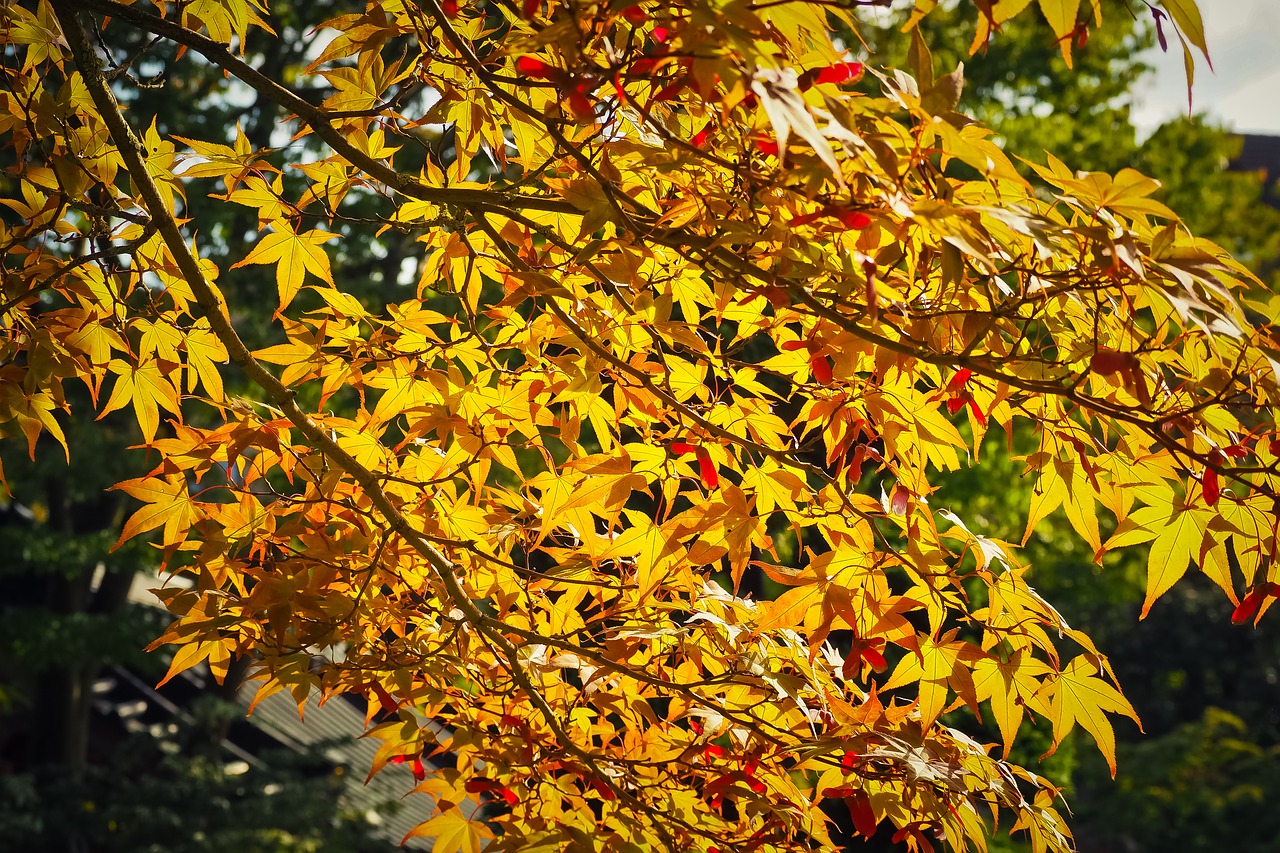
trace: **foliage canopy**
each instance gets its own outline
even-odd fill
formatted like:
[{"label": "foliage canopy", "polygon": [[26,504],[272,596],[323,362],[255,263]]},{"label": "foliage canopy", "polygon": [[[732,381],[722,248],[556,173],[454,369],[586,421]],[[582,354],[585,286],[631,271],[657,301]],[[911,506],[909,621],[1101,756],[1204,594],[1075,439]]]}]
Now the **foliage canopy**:
[{"label": "foliage canopy", "polygon": [[[448,752],[455,766],[421,781],[441,809],[416,830],[443,850],[518,849],[806,850],[832,846],[822,802],[844,800],[860,835],[889,834],[917,849],[982,847],[993,814],[1026,833],[1036,851],[1070,849],[1054,786],[938,719],[960,706],[994,718],[1007,752],[1028,714],[1052,721],[1054,746],[1079,725],[1114,766],[1113,715],[1136,717],[1099,649],[1029,586],[1017,550],[929,501],[949,473],[976,462],[987,432],[1031,430],[1029,531],[1059,508],[1095,554],[1152,541],[1145,611],[1195,563],[1236,603],[1240,621],[1260,617],[1274,599],[1278,466],[1276,304],[1239,262],[1187,232],[1139,172],[1075,173],[1053,157],[1033,170],[1052,191],[1036,191],[981,126],[956,113],[964,73],[936,74],[925,40],[915,39],[909,73],[855,60],[860,3],[710,2],[591,4],[375,0],[318,28],[309,67],[272,74],[243,60],[245,40],[273,34],[266,6],[253,0],[136,4],[104,0],[43,0],[0,8],[7,61],[0,128],[12,166],[6,207],[0,416],[39,453],[60,442],[68,385],[85,387],[101,414],[131,408],[156,468],[117,487],[141,502],[120,539],[154,535],[176,580],[159,593],[177,619],[157,642],[179,644],[170,675],[204,662],[217,676],[249,657],[262,691],[364,695],[381,766]],[[261,145],[237,127],[167,137],[137,104],[161,79],[139,70],[164,49],[167,81],[210,64],[290,117]],[[382,245],[394,234],[420,242],[400,292],[369,296],[331,271],[345,241]],[[275,279],[274,343],[245,345],[228,283],[262,265]],[[1040,0],[1065,60],[1101,17],[1100,5]],[[243,235],[213,228],[210,207],[252,211],[257,224],[235,262],[218,268],[200,248],[215,238],[235,253]],[[1198,10],[1183,0],[1152,9],[1187,48],[1205,49]],[[978,48],[1031,3],[977,3]],[[503,814],[485,824],[464,817],[464,798],[492,800]],[[741,594],[763,575],[786,589],[774,598]]]}]

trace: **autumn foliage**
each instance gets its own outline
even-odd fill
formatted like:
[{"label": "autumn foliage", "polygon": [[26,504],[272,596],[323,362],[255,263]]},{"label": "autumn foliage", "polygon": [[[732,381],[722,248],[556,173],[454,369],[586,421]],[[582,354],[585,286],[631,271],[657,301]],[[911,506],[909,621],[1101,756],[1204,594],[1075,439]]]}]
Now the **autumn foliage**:
[{"label": "autumn foliage", "polygon": [[[864,3],[741,2],[615,3],[378,0],[324,24],[313,63],[294,77],[274,79],[240,58],[247,32],[270,30],[259,0],[135,3],[112,0],[26,0],[0,8],[0,42],[6,46],[0,127],[6,159],[0,418],[34,453],[57,452],[71,386],[87,390],[99,414],[131,408],[155,470],[117,486],[139,501],[120,538],[151,535],[175,581],[158,591],[175,620],[157,644],[177,644],[171,675],[203,662],[220,678],[235,658],[249,658],[262,695],[362,694],[382,766],[407,763],[440,807],[414,831],[451,850],[561,850],[784,851],[832,847],[824,802],[843,802],[859,835],[885,834],[918,850],[983,848],[993,823],[1025,833],[1037,851],[1071,848],[1056,789],[1005,758],[1028,717],[1051,721],[1054,747],[1079,725],[1114,766],[1113,716],[1137,718],[1098,648],[1030,587],[1018,550],[930,500],[948,472],[980,462],[984,436],[1030,440],[1028,532],[1059,509],[1095,553],[1150,542],[1147,608],[1195,564],[1253,621],[1274,602],[1278,471],[1276,303],[1238,262],[1185,230],[1140,173],[1078,174],[1050,156],[1033,188],[984,129],[956,113],[963,73],[936,76],[922,39],[912,74],[851,53]],[[165,135],[131,104],[131,58],[112,39],[177,45],[171,79],[189,62],[211,64],[291,117],[268,150],[234,127],[215,139]],[[420,251],[413,286],[361,301],[332,273],[331,252],[389,231],[414,234]],[[249,350],[219,283],[264,268],[275,285],[273,343]],[[191,211],[193,200],[254,210],[257,233],[222,270],[201,254],[211,234]],[[1067,57],[1099,21],[1072,2],[1039,1]],[[1199,12],[1183,0],[1158,8],[1163,34],[1204,50]],[[996,724],[1003,744],[983,744],[939,718],[962,707]],[[975,3],[983,39],[1030,2]],[[483,823],[458,806],[483,798],[500,813]],[[355,198],[377,207],[373,220],[346,213]],[[765,576],[783,592],[748,597]]]}]

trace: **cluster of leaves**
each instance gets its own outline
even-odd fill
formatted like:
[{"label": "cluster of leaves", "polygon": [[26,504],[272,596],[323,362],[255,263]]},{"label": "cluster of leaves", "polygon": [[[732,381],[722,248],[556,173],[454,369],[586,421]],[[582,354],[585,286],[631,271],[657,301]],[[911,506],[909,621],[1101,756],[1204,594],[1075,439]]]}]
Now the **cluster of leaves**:
[{"label": "cluster of leaves", "polygon": [[[275,79],[236,55],[250,32],[270,30],[257,2],[160,4],[155,12],[113,0],[44,1],[0,9],[0,41],[11,51],[0,128],[21,191],[5,202],[22,220],[5,228],[0,416],[35,448],[42,433],[61,443],[67,383],[83,385],[102,414],[129,408],[160,465],[119,487],[140,502],[120,541],[155,531],[170,567],[189,581],[160,591],[176,620],[158,642],[179,643],[171,675],[202,662],[223,676],[235,657],[252,656],[263,694],[363,693],[382,746],[373,770],[449,751],[456,767],[420,781],[442,810],[416,830],[445,849],[475,849],[498,829],[493,849],[807,849],[832,845],[821,802],[844,800],[860,835],[890,834],[914,848],[983,846],[989,817],[1008,811],[1038,851],[1070,847],[1053,785],[937,719],[953,707],[991,713],[1008,751],[1028,713],[1051,720],[1055,747],[1078,723],[1115,766],[1110,714],[1134,716],[1101,652],[1030,587],[1014,546],[983,535],[928,499],[992,429],[1031,429],[1036,486],[1027,531],[1060,506],[1095,555],[1153,539],[1147,606],[1197,562],[1250,619],[1274,601],[1278,466],[1276,304],[1248,293],[1257,280],[1219,248],[1186,232],[1140,173],[1075,173],[1053,158],[1034,172],[1053,191],[1037,193],[981,127],[956,113],[960,78],[934,78],[923,39],[916,42],[916,76],[856,63],[830,36],[858,30],[857,3],[379,3],[328,22],[311,64],[297,79]],[[238,129],[224,138],[167,137],[116,99],[138,82],[129,68],[162,42],[179,46],[174,62],[209,62],[293,117],[268,145],[323,144],[324,154],[284,164]],[[421,246],[413,297],[372,305],[333,278],[330,253],[345,240],[409,233]],[[249,351],[219,282],[257,265],[275,268],[279,343]],[[255,244],[223,269],[201,255],[196,197],[256,213]],[[1080,36],[1079,3],[1040,2],[1066,59]],[[1182,39],[1204,49],[1198,11],[1182,0],[1164,5]],[[260,389],[258,401],[228,397],[219,365],[229,359]],[[978,4],[986,35],[1030,3]],[[487,824],[466,819],[459,802],[490,797],[505,813]],[[789,588],[773,601],[735,594],[760,573]],[[144,47],[126,56],[111,47],[122,28]],[[449,158],[425,143],[440,126],[450,130]]]}]

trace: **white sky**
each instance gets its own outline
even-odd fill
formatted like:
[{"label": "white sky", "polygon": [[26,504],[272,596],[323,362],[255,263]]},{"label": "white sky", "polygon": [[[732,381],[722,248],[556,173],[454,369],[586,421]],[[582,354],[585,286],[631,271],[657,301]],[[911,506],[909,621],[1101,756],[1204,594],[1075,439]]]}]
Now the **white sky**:
[{"label": "white sky", "polygon": [[[1205,20],[1206,34],[1213,70],[1198,56],[1192,102],[1197,113],[1204,112],[1232,130],[1280,135],[1280,0],[1198,0]],[[1164,55],[1157,49],[1145,58],[1157,70],[1139,92],[1132,119],[1144,136],[1160,124],[1187,111],[1186,88],[1181,49],[1171,31],[1166,27],[1171,49]]]}]

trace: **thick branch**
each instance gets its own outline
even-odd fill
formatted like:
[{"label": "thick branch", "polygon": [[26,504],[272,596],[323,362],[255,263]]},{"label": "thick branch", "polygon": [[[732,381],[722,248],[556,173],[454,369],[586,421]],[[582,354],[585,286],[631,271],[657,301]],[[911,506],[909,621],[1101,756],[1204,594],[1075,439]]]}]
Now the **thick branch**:
[{"label": "thick branch", "polygon": [[371,177],[404,195],[433,203],[485,210],[501,211],[510,207],[576,214],[577,209],[560,199],[504,193],[500,191],[429,186],[360,151],[331,123],[335,117],[255,69],[218,42],[159,16],[109,0],[78,0],[77,5],[127,22],[143,30],[183,45],[248,85],[268,100],[291,112],[310,127],[331,149]]}]

